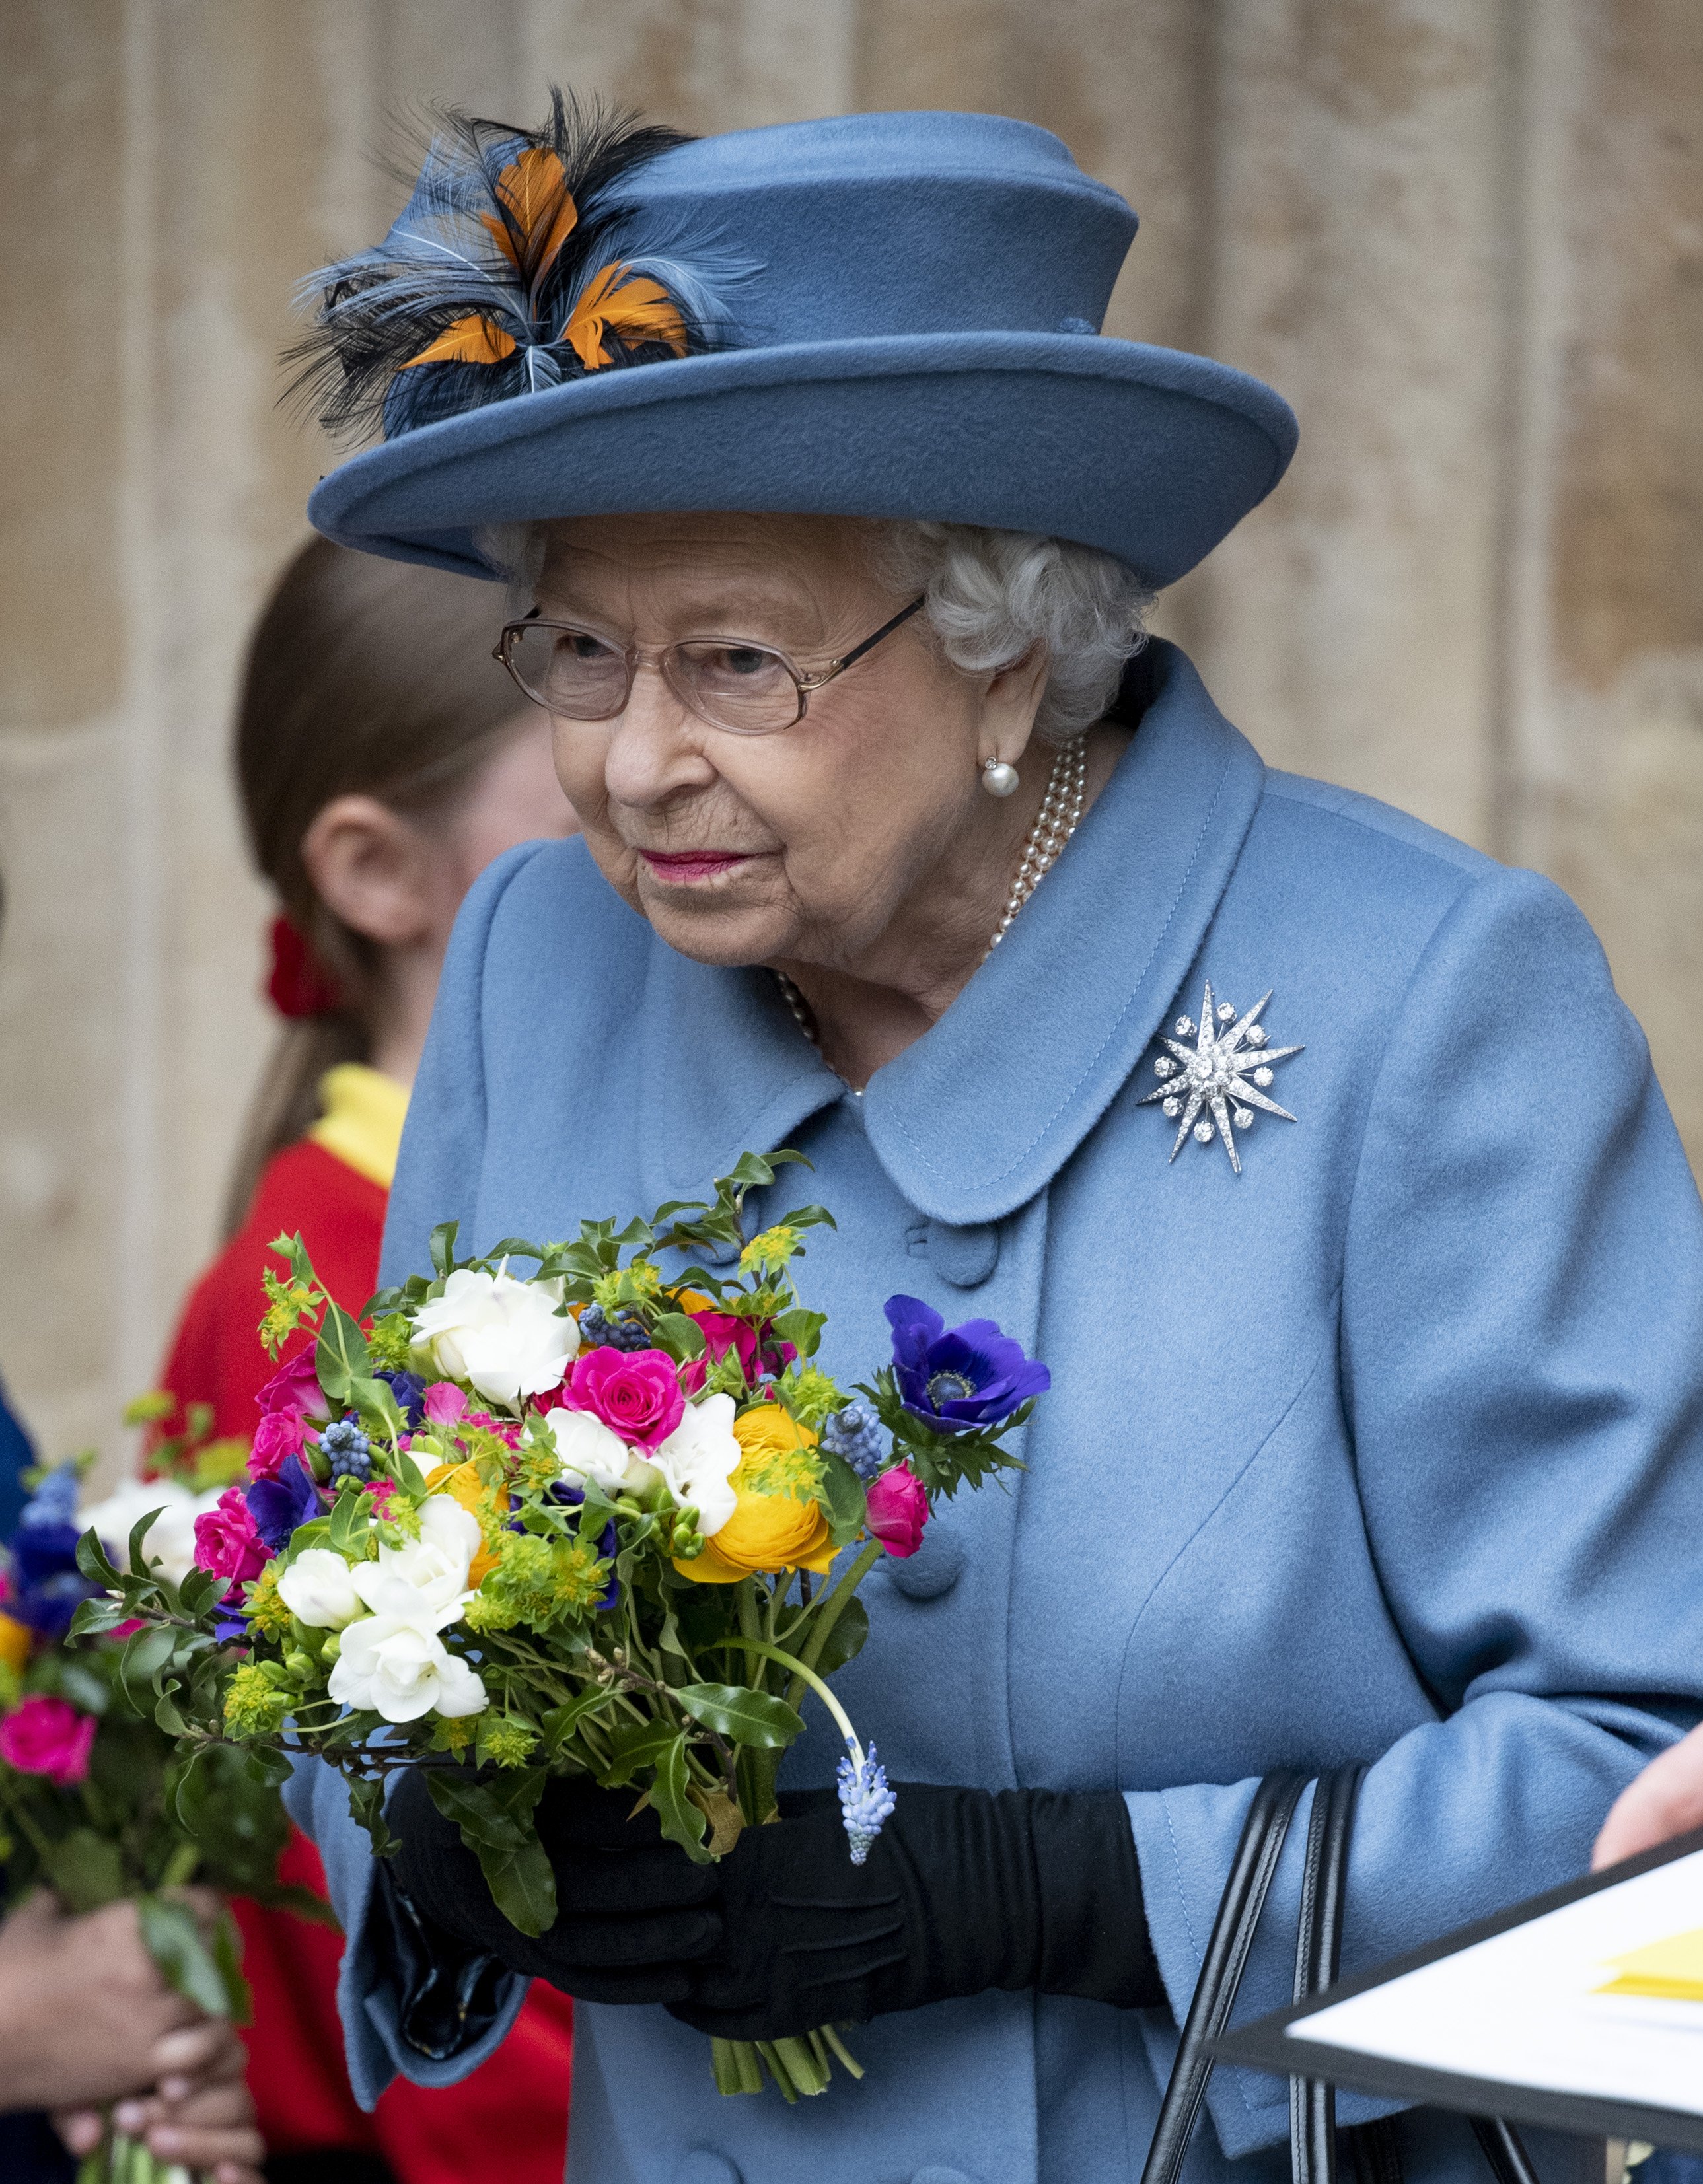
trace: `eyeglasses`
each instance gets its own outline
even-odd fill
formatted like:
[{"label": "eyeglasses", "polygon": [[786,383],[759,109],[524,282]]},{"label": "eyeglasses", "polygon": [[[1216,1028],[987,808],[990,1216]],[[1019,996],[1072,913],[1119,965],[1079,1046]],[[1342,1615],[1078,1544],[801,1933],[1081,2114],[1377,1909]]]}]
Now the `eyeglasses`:
[{"label": "eyeglasses", "polygon": [[925,600],[920,596],[852,649],[816,674],[802,673],[786,655],[773,648],[734,638],[692,638],[658,649],[616,644],[607,636],[574,624],[543,619],[537,612],[505,626],[494,653],[526,696],[553,715],[584,722],[612,719],[626,710],[639,666],[657,667],[677,697],[705,723],[734,734],[762,735],[785,731],[804,717],[810,697],[858,661],[919,610]]}]

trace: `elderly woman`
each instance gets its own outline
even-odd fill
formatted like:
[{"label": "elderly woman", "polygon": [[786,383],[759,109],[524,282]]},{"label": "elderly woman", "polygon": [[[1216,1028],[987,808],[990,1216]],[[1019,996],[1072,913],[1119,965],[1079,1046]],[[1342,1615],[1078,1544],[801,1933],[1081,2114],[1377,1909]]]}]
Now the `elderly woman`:
[{"label": "elderly woman", "polygon": [[[350,1936],[343,2003],[357,2087],[455,2076],[500,2038],[528,1975],[581,1996],[570,2173],[587,2184],[999,2184],[1136,2177],[1256,1776],[1368,1761],[1348,1883],[1347,1962],[1368,1964],[1577,1871],[1616,1792],[1697,1713],[1703,1654],[1694,1520],[1703,1485],[1703,1219],[1644,1046],[1583,919],[1560,892],[1355,795],[1267,771],[1173,645],[1140,639],[1144,599],[1197,561],[1281,474],[1294,426],[1272,393],[1218,365],[1095,334],[1135,220],[1042,131],[994,117],[863,115],[690,143],[558,111],[537,135],[471,123],[443,139],[392,236],[331,281],[317,355],[333,421],[379,413],[388,438],[321,486],[314,520],[350,545],[510,574],[520,589],[504,657],[545,710],[583,839],[523,849],[492,868],[463,910],[403,1146],[386,1249],[392,1277],[423,1267],[431,1226],[452,1217],[480,1246],[695,1193],[744,1150],[801,1149],[840,1223],[810,1257],[838,1371],[880,1355],[890,1291],[999,1323],[1053,1372],[1015,1490],[961,1498],[870,1588],[871,1638],[841,1680],[900,1787],[897,1810],[859,1876],[819,1799],[801,1794],[714,1869],[693,1869],[619,1797],[561,1786],[542,1808],[564,1910],[537,1943],[504,1925],[455,1836],[405,1781],[395,1808],[405,1848],[380,1882],[333,1778],[299,1780]],[[716,2095],[700,2034],[790,2034],[852,2020],[868,2076],[801,2105]],[[1287,2096],[1272,2080],[1217,2082],[1195,2175],[1276,2175]],[[1298,1832],[1280,1867],[1246,1990],[1260,2008],[1288,1998],[1302,1858]],[[1478,2177],[1466,2127],[1421,2116],[1400,2127],[1413,2176]],[[479,2008],[422,2034],[419,1989],[457,1960],[499,1959]],[[828,1781],[833,1743],[818,1734],[790,1755],[796,1791]]]}]

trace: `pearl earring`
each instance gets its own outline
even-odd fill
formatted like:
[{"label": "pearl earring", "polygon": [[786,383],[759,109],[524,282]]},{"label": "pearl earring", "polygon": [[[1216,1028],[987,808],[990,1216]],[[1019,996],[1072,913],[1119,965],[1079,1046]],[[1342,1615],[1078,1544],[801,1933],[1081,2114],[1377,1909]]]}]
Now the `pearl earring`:
[{"label": "pearl earring", "polygon": [[996,758],[989,758],[982,764],[981,785],[989,794],[1000,799],[1009,797],[1019,786],[1019,777],[1014,766]]}]

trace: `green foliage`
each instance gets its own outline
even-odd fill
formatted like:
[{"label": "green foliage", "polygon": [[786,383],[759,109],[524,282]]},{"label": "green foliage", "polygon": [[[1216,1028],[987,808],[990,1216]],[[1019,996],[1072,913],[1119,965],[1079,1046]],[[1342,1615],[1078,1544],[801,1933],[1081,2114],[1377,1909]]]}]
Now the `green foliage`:
[{"label": "green foliage", "polygon": [[767,1749],[784,1749],[803,1731],[803,1721],[795,1710],[777,1696],[736,1685],[698,1684],[682,1687],[674,1693],[677,1702],[689,1716],[734,1743]]}]

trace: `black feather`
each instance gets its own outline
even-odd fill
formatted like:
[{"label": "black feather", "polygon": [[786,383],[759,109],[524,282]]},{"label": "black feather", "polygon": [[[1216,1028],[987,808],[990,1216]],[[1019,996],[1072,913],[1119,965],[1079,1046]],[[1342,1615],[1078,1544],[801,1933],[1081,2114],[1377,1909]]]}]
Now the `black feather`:
[{"label": "black feather", "polygon": [[[631,205],[609,202],[610,192],[637,167],[692,138],[552,86],[549,120],[532,131],[450,108],[438,109],[409,201],[382,242],[312,275],[300,292],[317,309],[311,330],[284,354],[295,370],[283,398],[313,411],[330,433],[346,437],[381,427],[388,436],[583,373],[588,367],[562,335],[587,286],[612,262],[659,285],[675,309],[687,354],[724,345],[732,335],[727,295],[750,271],[717,248],[712,237],[640,236]],[[516,344],[500,362],[414,361],[449,329],[466,320],[481,320]],[[613,328],[605,334],[596,368],[646,363],[681,354],[681,345],[668,339],[625,339]],[[548,248],[564,195],[572,197],[575,224],[553,254]],[[518,205],[514,176],[523,170],[533,187]],[[561,175],[544,161],[525,159],[528,152],[552,154]]]}]

